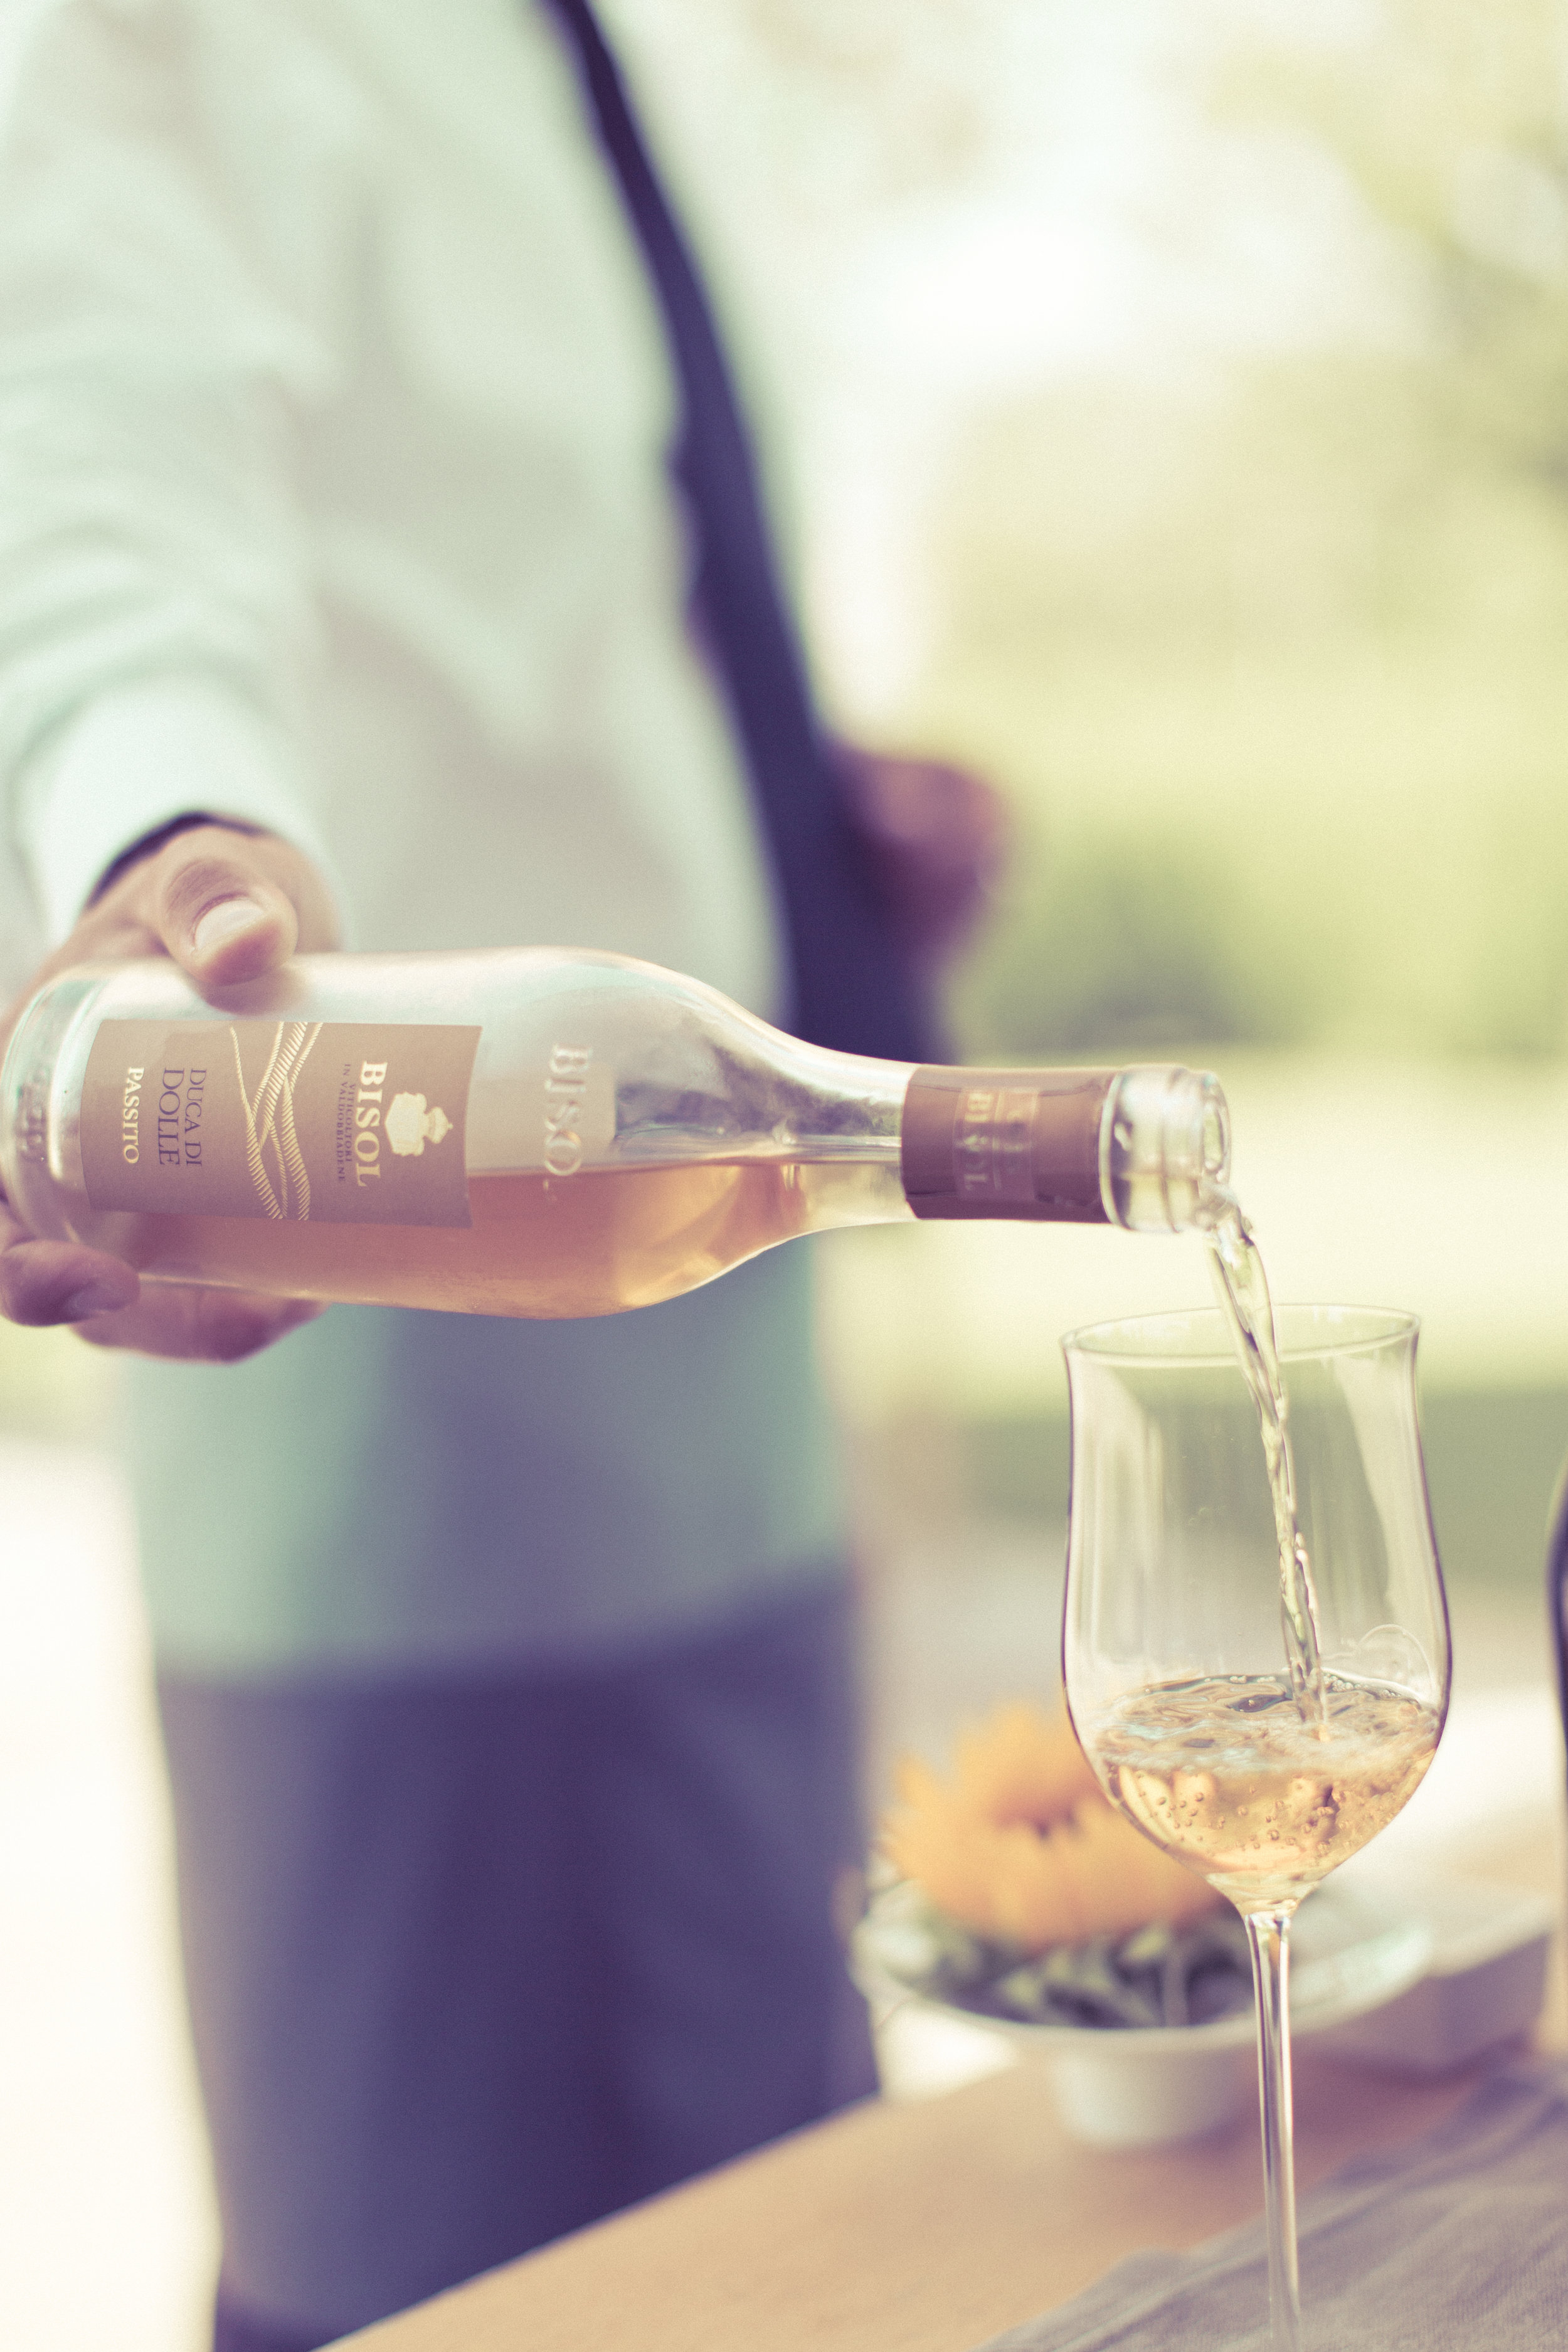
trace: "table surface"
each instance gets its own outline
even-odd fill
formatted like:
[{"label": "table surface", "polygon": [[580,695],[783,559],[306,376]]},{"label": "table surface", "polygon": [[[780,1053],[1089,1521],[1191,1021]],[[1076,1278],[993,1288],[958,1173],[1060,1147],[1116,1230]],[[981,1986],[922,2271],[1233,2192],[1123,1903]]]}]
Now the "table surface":
[{"label": "table surface", "polygon": [[[365,2352],[574,2352],[630,2340],[647,2352],[970,2352],[992,2335],[1066,2300],[1139,2247],[1186,2247],[1261,2210],[1260,2160],[1255,2119],[1204,2140],[1152,2151],[1101,2153],[1069,2140],[1056,2119],[1043,2068],[1026,2063],[927,2102],[870,2102],[349,2339]],[[1296,2053],[1297,2174],[1304,2190],[1352,2156],[1413,2139],[1450,2114],[1477,2079],[1479,2068],[1427,2083],[1316,2055],[1308,2043]],[[1541,1820],[1454,1856],[1466,1874],[1537,1887],[1562,1883],[1558,1824]],[[1568,2048],[1568,2001],[1560,1951],[1539,2036],[1545,2047]]]}]

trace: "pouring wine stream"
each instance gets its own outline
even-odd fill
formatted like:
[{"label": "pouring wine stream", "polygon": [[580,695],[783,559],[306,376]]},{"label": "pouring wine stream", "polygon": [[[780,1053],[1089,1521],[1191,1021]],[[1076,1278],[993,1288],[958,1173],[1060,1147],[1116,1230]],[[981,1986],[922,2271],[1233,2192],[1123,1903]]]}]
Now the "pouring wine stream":
[{"label": "pouring wine stream", "polygon": [[1207,1187],[1200,1215],[1215,1288],[1258,1415],[1279,1553],[1282,1619],[1288,1670],[1296,1706],[1303,1721],[1327,1735],[1327,1697],[1321,1664],[1317,1599],[1310,1555],[1298,1521],[1295,1473],[1288,1423],[1288,1401],[1279,1365],[1272,1304],[1261,1255],[1238,1200],[1227,1189]]}]

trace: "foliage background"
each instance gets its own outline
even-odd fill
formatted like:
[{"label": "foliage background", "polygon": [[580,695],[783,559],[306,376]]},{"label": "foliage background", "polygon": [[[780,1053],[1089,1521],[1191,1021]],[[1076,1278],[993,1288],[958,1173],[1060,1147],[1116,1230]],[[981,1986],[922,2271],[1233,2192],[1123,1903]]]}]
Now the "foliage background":
[{"label": "foliage background", "polygon": [[[727,192],[731,279],[771,334],[805,501],[800,559],[821,668],[839,721],[886,741],[931,744],[996,775],[1016,809],[1016,853],[994,919],[951,992],[957,1049],[976,1058],[1172,1056],[1213,1062],[1233,1093],[1238,1174],[1284,1295],[1389,1297],[1424,1314],[1429,1455],[1454,1569],[1531,1579],[1568,1415],[1568,1260],[1559,1241],[1568,1158],[1568,835],[1563,791],[1568,727],[1568,20],[1555,0],[1118,1],[1093,11],[994,0],[654,0],[641,36],[674,61],[668,127]],[[1065,1448],[1057,1335],[1071,1320],[1204,1296],[1195,1257],[1129,1244],[931,1233],[857,1236],[823,1252],[837,1376],[855,1425],[904,1460],[903,1423],[981,1509],[1060,1496]],[[726,133],[702,95],[721,74],[769,94]],[[704,67],[672,36],[700,25]]]}]

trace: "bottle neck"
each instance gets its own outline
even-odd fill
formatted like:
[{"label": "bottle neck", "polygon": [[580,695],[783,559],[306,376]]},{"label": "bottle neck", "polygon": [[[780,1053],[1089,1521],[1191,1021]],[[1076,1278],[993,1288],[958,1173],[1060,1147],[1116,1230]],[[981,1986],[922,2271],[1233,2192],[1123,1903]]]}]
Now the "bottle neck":
[{"label": "bottle neck", "polygon": [[1220,1199],[1229,1166],[1229,1118],[1223,1094],[1212,1076],[1174,1066],[1050,1070],[921,1067],[910,1074],[902,1113],[901,1171],[906,1198],[916,1217],[1116,1223],[1131,1230],[1175,1232],[1200,1224]]},{"label": "bottle neck", "polygon": [[916,1068],[910,1078],[902,1125],[902,1172],[906,1194],[916,1217],[952,1219],[1038,1219],[1055,1222],[1106,1223],[1111,1217],[1101,1171],[1101,1139],[1107,1101],[1119,1074],[1113,1070],[996,1070],[927,1066]]}]

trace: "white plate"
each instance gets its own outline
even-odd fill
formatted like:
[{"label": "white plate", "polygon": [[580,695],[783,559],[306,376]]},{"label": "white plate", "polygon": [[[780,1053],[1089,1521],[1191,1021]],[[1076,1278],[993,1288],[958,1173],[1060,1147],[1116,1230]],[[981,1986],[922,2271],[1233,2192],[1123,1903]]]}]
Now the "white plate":
[{"label": "white plate", "polygon": [[[1435,1936],[1428,1921],[1392,1908],[1374,1885],[1341,1885],[1331,1883],[1315,1892],[1292,1929],[1289,1993],[1292,2032],[1299,2036],[1344,2023],[1405,1991],[1425,1972],[1433,1956]],[[1129,2059],[1167,2050],[1253,2046],[1254,2026],[1251,2004],[1207,2023],[1183,2027],[1110,2028],[1036,2023],[937,2000],[900,1975],[896,1956],[906,1892],[900,1885],[875,1896],[855,1934],[854,1953],[857,1979],[873,2000],[914,2000],[956,2017],[983,2023],[1028,2049],[1043,2051],[1079,2047],[1087,2037]]]},{"label": "white plate", "polygon": [[[1062,2120],[1076,2136],[1100,2146],[1151,2145],[1211,2131],[1232,2120],[1253,2097],[1254,2023],[1251,2004],[1205,2024],[1167,2028],[1106,2028],[1036,2024],[934,2000],[900,1973],[898,1947],[908,1939],[907,1890],[897,1885],[875,1896],[855,1936],[853,1956],[857,1981],[879,2011],[914,2009],[987,2029],[1019,2051],[1048,2061]],[[1331,1883],[1313,1895],[1294,1928],[1290,1990],[1292,2032],[1299,2037],[1341,2026],[1397,1998],[1424,1976],[1434,1956],[1431,1925],[1388,1903],[1370,1883],[1343,1887]]]},{"label": "white plate", "polygon": [[1434,1954],[1419,1981],[1386,2004],[1331,2026],[1326,2039],[1333,2054],[1365,2059],[1402,2073],[1433,2076],[1466,2063],[1488,2049],[1530,2032],[1542,2007],[1551,1947],[1561,1919],[1561,1899],[1458,1874],[1396,1857],[1358,1856],[1346,1867],[1350,1884],[1375,1889],[1378,1898],[1426,1926],[1434,1939]]}]

